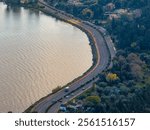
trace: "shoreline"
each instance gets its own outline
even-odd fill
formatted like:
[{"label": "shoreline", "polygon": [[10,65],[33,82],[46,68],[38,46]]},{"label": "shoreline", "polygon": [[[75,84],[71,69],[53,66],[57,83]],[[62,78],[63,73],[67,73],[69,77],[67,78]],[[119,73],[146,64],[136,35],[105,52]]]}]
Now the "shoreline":
[{"label": "shoreline", "polygon": [[[41,106],[42,109],[41,103],[42,104],[47,101],[45,100],[53,95],[57,95],[56,96],[64,90],[64,86],[65,87],[69,85],[71,87],[75,84],[81,81],[87,77],[85,76],[90,76],[91,73],[95,70],[100,68],[103,69],[99,72],[98,70],[95,76],[94,74],[89,80],[84,80],[87,81],[83,83],[75,89],[69,93],[69,94],[76,91],[81,90],[83,86],[87,86],[90,82],[90,84],[94,82],[93,81],[97,79],[99,73],[111,68],[112,66],[112,59],[115,57],[116,51],[115,47],[112,41],[110,36],[107,34],[106,36],[106,33],[108,33],[104,28],[100,27],[97,26],[86,21],[81,20],[68,13],[63,12],[65,11],[59,10],[51,6],[47,5],[47,3],[39,1],[39,5],[41,3],[40,9],[39,10],[60,20],[70,24],[76,27],[82,31],[86,34],[90,42],[89,44],[90,44],[92,50],[93,62],[92,66],[85,72],[80,76],[76,78],[67,84],[65,85],[59,90],[54,93],[51,93],[42,98],[37,101],[24,111],[25,112],[38,112],[38,110],[36,110],[36,107]],[[94,34],[94,33],[91,32],[89,28],[91,28],[99,33],[103,40],[103,43],[101,47],[99,46],[98,41]],[[41,112],[48,112],[50,108],[51,108],[56,104],[54,103],[48,105],[47,103],[47,109]],[[99,48],[103,48],[105,50],[105,54],[101,49]],[[56,100],[59,101],[64,97],[58,96],[62,98],[58,99]],[[103,57],[104,55],[107,57],[106,59]],[[101,59],[103,64],[100,63]],[[100,52],[103,52],[101,56]],[[46,7],[47,9],[44,8]],[[87,87],[90,88],[92,87]],[[104,47],[103,45],[104,43]]]},{"label": "shoreline", "polygon": [[[33,6],[21,5],[17,5],[15,6],[27,8],[30,9],[32,9],[43,12],[44,13],[47,15],[51,16],[59,20],[69,24],[75,27],[76,27],[86,34],[87,37],[89,42],[88,44],[90,45],[92,53],[92,64],[90,68],[84,72],[83,73],[83,74],[76,78],[71,81],[65,85],[61,87],[58,91],[49,93],[49,94],[41,98],[34,103],[32,104],[26,109],[22,112],[27,113],[35,112],[37,111],[32,108],[36,107],[37,104],[42,102],[43,100],[52,95],[60,91],[65,88],[65,87],[73,84],[77,82],[75,81],[79,81],[96,68],[100,59],[101,59],[101,55],[98,54],[99,52],[95,38],[95,37],[86,26],[85,28],[84,25],[90,26],[98,32],[99,32],[103,39],[107,49],[109,57],[108,63],[106,65],[105,70],[108,69],[111,63],[111,54],[108,43],[107,42],[106,36],[104,34],[103,30],[102,30],[98,28],[94,25],[92,25],[88,23],[85,23],[87,22],[74,17],[73,15],[63,12],[65,11],[55,9],[55,8],[50,6],[45,3],[43,3],[39,1],[38,5]],[[79,86],[79,88],[83,87],[85,85],[90,83],[95,79],[97,79],[98,74],[94,76],[88,81],[87,81]],[[67,16],[66,17],[61,17],[61,15]],[[49,7],[47,8],[49,9],[45,9],[45,6]],[[49,108],[53,105],[49,105],[48,109]],[[79,24],[80,22],[81,24],[81,25]]]},{"label": "shoreline", "polygon": [[[53,17],[59,20],[69,24],[80,29],[80,31],[84,32],[88,39],[88,44],[90,45],[92,53],[92,64],[90,68],[89,66],[89,69],[82,73],[83,74],[78,77],[67,83],[66,85],[62,86],[60,90],[67,86],[68,86],[73,83],[77,81],[77,80],[81,78],[85,75],[91,70],[93,69],[96,64],[97,60],[97,53],[96,48],[94,42],[93,36],[85,29],[80,26],[77,26],[77,25],[70,22],[62,18],[57,16],[57,14],[54,14],[47,11],[42,10],[42,8],[36,5],[37,6],[33,6],[23,5],[22,4],[18,5],[13,4],[11,5],[7,5],[10,6],[24,7],[25,8],[37,10],[42,12],[46,15],[52,16]],[[50,92],[52,93],[50,93],[47,95],[34,102],[34,104],[31,104],[28,108],[23,111],[23,113],[26,112],[30,112],[31,109],[38,103],[45,98],[55,93]],[[0,0],[0,2],[4,4],[3,1]],[[59,91],[55,92],[56,93]],[[94,77],[93,78],[94,80]]]},{"label": "shoreline", "polygon": [[[72,26],[76,27],[86,34],[87,38],[88,38],[89,42],[88,44],[90,45],[92,52],[92,62],[93,62],[91,67],[80,76],[74,79],[65,85],[61,87],[61,89],[56,92],[52,93],[52,92],[45,96],[40,99],[26,109],[25,110],[23,113],[27,113],[34,112],[33,110],[32,112],[32,108],[36,105],[41,101],[49,96],[54,94],[55,93],[56,93],[67,86],[70,86],[68,85],[72,84],[81,78],[93,69],[96,65],[98,59],[98,55],[96,49],[96,47],[93,36],[89,33],[89,31],[85,29],[81,26],[78,26],[78,25],[68,21],[60,17],[56,14],[54,14],[51,12],[44,10],[40,9],[38,10],[46,14],[47,15],[51,16],[59,20],[72,25]],[[93,77],[94,80],[96,77]],[[73,19],[75,19],[74,17]]]}]

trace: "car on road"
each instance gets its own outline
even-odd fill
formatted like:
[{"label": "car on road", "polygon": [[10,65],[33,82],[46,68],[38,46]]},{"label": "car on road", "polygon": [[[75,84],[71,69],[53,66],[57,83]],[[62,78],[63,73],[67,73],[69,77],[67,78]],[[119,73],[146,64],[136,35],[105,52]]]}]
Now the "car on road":
[{"label": "car on road", "polygon": [[62,102],[64,100],[62,99],[61,99],[57,102]]},{"label": "car on road", "polygon": [[65,90],[65,92],[68,92],[69,91],[69,87],[66,87]]},{"label": "car on road", "polygon": [[65,97],[65,98],[69,98],[69,95],[68,95],[66,96]]},{"label": "car on road", "polygon": [[71,92],[71,96],[74,96],[76,94],[72,93]]},{"label": "car on road", "polygon": [[56,103],[57,102],[54,98],[52,101],[52,103]]},{"label": "car on road", "polygon": [[83,87],[82,90],[85,90],[85,87]]}]

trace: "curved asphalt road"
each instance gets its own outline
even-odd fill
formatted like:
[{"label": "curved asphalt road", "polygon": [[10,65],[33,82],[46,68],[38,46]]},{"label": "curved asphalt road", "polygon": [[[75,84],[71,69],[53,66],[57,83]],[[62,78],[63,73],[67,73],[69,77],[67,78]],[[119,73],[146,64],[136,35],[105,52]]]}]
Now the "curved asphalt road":
[{"label": "curved asphalt road", "polygon": [[[69,14],[67,14],[62,11],[55,9],[52,7],[46,4],[43,0],[39,0],[39,4],[44,6],[46,7],[42,9],[42,11],[50,14],[54,14],[59,18],[66,21],[67,22],[77,26],[85,30],[89,33],[93,40],[96,48],[97,54],[97,62],[95,66],[87,73],[76,81],[69,85],[69,92],[65,92],[65,89],[62,89],[56,93],[44,98],[35,105],[34,106],[31,110],[30,112],[34,112],[43,113],[48,112],[53,113],[58,112],[60,105],[60,104],[68,102],[68,101],[82,93],[86,90],[92,87],[93,82],[98,79],[92,80],[92,79],[98,75],[101,72],[106,69],[111,62],[110,59],[112,59],[114,57],[115,53],[115,49],[111,40],[109,36],[103,36],[103,34],[107,32],[102,28],[96,26],[87,22],[79,20],[74,18]],[[84,84],[84,88],[80,86]],[[91,80],[91,82],[87,83],[87,82]],[[56,102],[53,101],[55,100]],[[61,103],[60,101],[61,99]]]}]

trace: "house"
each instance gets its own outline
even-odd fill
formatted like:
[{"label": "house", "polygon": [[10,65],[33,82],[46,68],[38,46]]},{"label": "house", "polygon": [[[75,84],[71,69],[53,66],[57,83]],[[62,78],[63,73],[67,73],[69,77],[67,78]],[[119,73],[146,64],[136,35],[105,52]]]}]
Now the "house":
[{"label": "house", "polygon": [[142,10],[141,9],[137,9],[133,11],[134,18],[140,18],[142,15]]},{"label": "house", "polygon": [[104,5],[104,10],[107,11],[113,11],[115,8],[115,4],[111,3],[108,3],[105,7]]},{"label": "house", "polygon": [[66,112],[67,110],[66,106],[64,105],[66,104],[61,104],[59,110],[63,112]]}]

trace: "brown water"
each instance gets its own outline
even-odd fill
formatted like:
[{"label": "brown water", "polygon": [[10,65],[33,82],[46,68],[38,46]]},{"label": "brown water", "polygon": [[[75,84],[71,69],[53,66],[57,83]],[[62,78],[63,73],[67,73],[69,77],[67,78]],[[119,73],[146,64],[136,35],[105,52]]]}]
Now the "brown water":
[{"label": "brown water", "polygon": [[36,12],[31,10],[20,8],[7,8],[7,6],[0,3],[0,112],[6,112],[10,111],[17,112],[22,112],[28,107],[36,101],[50,93],[52,89],[58,86],[62,86],[66,84],[84,73],[92,64],[92,55],[91,50],[88,39],[85,33],[74,27],[66,23],[57,20],[40,12]]}]

